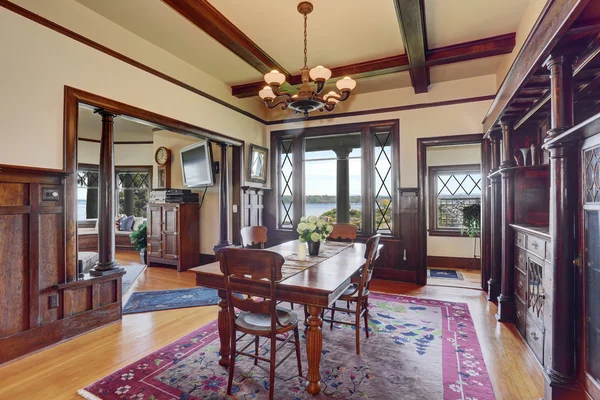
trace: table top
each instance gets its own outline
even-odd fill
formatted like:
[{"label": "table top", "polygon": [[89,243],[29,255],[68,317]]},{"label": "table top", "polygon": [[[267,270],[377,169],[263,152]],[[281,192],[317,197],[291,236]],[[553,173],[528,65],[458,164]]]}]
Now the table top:
[{"label": "table top", "polygon": [[[278,291],[283,295],[277,297],[286,300],[286,291],[293,292],[301,291],[307,294],[330,296],[333,294],[337,294],[349,284],[352,276],[356,273],[365,262],[364,255],[366,248],[366,244],[356,243],[331,257],[327,258],[315,265],[284,279],[278,283]],[[219,262],[215,262],[205,265],[189,269],[197,274],[197,284],[222,289],[224,285],[223,275],[220,270]],[[295,253],[299,240],[295,240],[266,249],[278,253],[285,257]]]}]

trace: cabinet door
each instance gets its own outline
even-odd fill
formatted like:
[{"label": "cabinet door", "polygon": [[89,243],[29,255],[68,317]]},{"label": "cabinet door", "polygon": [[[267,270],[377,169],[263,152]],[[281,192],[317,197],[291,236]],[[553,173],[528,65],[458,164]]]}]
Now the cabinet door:
[{"label": "cabinet door", "polygon": [[163,220],[162,215],[163,217],[162,207],[152,205],[148,207],[147,237],[147,251],[149,256],[156,257],[161,257],[162,253],[162,244]]},{"label": "cabinet door", "polygon": [[172,206],[164,206],[163,209],[163,249],[163,258],[171,260],[177,260],[179,257],[179,205],[174,205]]}]

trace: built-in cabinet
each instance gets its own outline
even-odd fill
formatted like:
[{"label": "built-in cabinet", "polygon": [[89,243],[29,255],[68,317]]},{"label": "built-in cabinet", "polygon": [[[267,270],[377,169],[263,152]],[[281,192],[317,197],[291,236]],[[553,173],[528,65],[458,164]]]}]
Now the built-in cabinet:
[{"label": "built-in cabinet", "polygon": [[176,266],[178,273],[200,265],[200,261],[199,204],[155,203],[151,203],[148,207],[148,220],[147,243],[148,266],[165,265]]}]

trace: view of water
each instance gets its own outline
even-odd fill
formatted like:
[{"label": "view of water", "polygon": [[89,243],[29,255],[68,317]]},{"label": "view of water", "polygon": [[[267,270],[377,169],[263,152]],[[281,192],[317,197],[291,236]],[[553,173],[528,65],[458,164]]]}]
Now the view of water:
[{"label": "view of water", "polygon": [[[321,214],[334,208],[336,208],[336,203],[326,203],[322,204],[316,203],[310,204],[305,204],[305,216],[313,215],[320,216]],[[351,209],[361,210],[361,204],[351,204]]]}]

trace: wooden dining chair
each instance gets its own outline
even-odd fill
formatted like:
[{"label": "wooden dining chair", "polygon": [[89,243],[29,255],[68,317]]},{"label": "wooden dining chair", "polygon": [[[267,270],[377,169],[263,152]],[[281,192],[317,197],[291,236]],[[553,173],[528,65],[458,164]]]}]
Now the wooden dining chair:
[{"label": "wooden dining chair", "polygon": [[[265,250],[230,248],[225,248],[217,251],[217,259],[220,263],[220,269],[224,276],[227,301],[231,317],[230,324],[231,335],[230,340],[231,351],[227,394],[231,396],[236,356],[241,355],[253,358],[256,366],[259,360],[270,363],[269,399],[273,399],[274,387],[275,369],[293,353],[294,349],[290,351],[276,364],[276,353],[288,343],[294,343],[298,367],[298,374],[302,376],[298,322],[298,314],[292,310],[277,306],[276,293],[277,281],[282,280],[282,266],[285,260],[280,254]],[[261,337],[267,338],[270,342],[269,358],[259,356],[259,341]],[[268,281],[269,285],[268,297],[263,293],[252,293],[250,288],[257,287],[257,281]],[[243,299],[233,294],[232,283],[246,284],[249,289],[242,292],[248,296]],[[237,350],[237,342],[247,335],[254,335],[254,340],[249,342],[243,349]],[[254,354],[245,351],[254,343]],[[243,333],[238,339],[237,335],[238,331]],[[282,335],[293,330],[293,334]],[[236,294],[241,292],[237,289]]]},{"label": "wooden dining chair", "polygon": [[334,227],[332,231],[326,239],[330,241],[349,242],[355,242],[357,235],[357,226],[353,224],[345,223],[336,223],[331,225]]},{"label": "wooden dining chair", "polygon": [[[346,308],[337,307],[336,303],[330,308],[323,311],[322,318],[324,322],[330,322],[330,329],[333,329],[334,323],[355,326],[356,348],[356,353],[360,355],[360,344],[361,318],[364,318],[366,337],[369,338],[368,317],[369,284],[372,277],[374,262],[377,256],[377,251],[381,235],[378,234],[368,239],[366,244],[365,263],[362,268],[359,281],[350,285],[337,300],[346,302]],[[343,312],[350,315],[354,314],[355,318],[354,322],[335,320],[335,311]],[[330,318],[325,317],[328,310],[330,313]],[[351,306],[355,306],[354,310]]]},{"label": "wooden dining chair", "polygon": [[259,249],[264,249],[265,244],[267,241],[267,228],[263,226],[252,226],[248,227],[244,227],[240,230],[242,241],[242,247],[250,247],[257,246],[261,248]]}]

